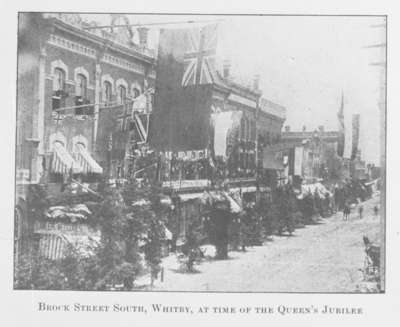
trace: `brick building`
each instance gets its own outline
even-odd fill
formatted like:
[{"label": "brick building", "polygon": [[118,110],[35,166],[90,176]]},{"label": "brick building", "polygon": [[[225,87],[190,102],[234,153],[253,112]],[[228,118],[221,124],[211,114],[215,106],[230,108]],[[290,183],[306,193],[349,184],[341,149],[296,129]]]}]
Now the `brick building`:
[{"label": "brick building", "polygon": [[[104,128],[108,124],[118,129],[117,119],[126,121],[128,127],[120,131],[135,137],[131,103],[145,92],[147,101],[155,82],[155,53],[147,48],[147,29],[138,29],[139,45],[133,42],[132,36],[135,31],[125,28],[108,31],[89,28],[95,27],[97,23],[84,21],[78,14],[55,14],[21,13],[19,17],[18,58],[18,86],[16,157],[16,261],[23,245],[24,234],[32,232],[33,222],[28,222],[27,215],[26,201],[31,185],[45,184],[54,195],[61,190],[67,178],[77,178],[84,182],[93,182],[106,171],[113,177],[125,158],[125,150],[108,156],[105,148],[109,146],[111,133],[119,131]],[[113,20],[117,25],[123,17],[117,16]],[[105,129],[108,134],[101,133]]]}]

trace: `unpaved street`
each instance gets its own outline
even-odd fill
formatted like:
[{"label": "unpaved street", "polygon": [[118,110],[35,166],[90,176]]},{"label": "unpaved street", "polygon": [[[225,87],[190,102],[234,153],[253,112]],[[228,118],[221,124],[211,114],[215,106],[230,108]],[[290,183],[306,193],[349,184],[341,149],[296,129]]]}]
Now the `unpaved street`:
[{"label": "unpaved street", "polygon": [[154,290],[195,291],[228,291],[269,292],[354,292],[362,277],[359,269],[363,267],[364,259],[364,248],[362,236],[366,235],[374,241],[379,242],[379,217],[373,217],[373,206],[379,202],[379,197],[375,197],[363,204],[364,208],[364,218],[360,220],[356,209],[353,209],[349,221],[343,221],[341,212],[327,219],[323,219],[317,224],[296,230],[293,236],[274,237],[272,241],[267,243],[263,246],[249,248],[247,252],[229,252],[230,259],[221,261],[205,261],[196,267],[199,273],[180,273],[170,267],[165,269],[164,282],[156,282]]}]

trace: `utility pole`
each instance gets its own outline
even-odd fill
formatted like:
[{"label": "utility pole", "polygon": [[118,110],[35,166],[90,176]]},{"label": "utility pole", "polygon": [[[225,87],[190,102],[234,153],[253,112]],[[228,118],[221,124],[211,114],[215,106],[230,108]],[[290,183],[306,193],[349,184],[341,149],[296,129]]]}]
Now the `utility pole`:
[{"label": "utility pole", "polygon": [[379,100],[378,104],[380,115],[380,161],[381,183],[380,216],[381,238],[382,242],[380,248],[381,249],[380,264],[381,292],[385,290],[385,270],[386,266],[385,264],[386,242],[386,206],[385,208],[386,200],[386,92],[387,70],[387,17],[385,17],[383,24],[370,25],[371,28],[379,28],[381,32],[381,43],[366,46],[367,49],[379,49],[381,58],[376,62],[371,62],[370,65],[380,69],[380,85]]}]

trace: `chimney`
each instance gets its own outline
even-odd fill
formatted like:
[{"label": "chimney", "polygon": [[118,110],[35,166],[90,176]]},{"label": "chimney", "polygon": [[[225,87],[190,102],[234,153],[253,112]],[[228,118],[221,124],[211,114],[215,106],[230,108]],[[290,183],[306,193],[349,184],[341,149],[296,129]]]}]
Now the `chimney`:
[{"label": "chimney", "polygon": [[139,43],[142,48],[147,48],[148,44],[148,36],[149,28],[144,27],[140,27],[137,29],[139,36]]},{"label": "chimney", "polygon": [[253,89],[255,90],[259,90],[260,76],[261,75],[258,74],[254,75],[253,82]]},{"label": "chimney", "polygon": [[305,132],[306,132],[306,128],[305,124],[302,128],[302,131]]},{"label": "chimney", "polygon": [[223,65],[223,77],[227,79],[231,76],[230,75],[231,64],[230,60],[224,60]]},{"label": "chimney", "polygon": [[288,126],[285,126],[285,132],[290,132],[290,126],[286,125]]}]

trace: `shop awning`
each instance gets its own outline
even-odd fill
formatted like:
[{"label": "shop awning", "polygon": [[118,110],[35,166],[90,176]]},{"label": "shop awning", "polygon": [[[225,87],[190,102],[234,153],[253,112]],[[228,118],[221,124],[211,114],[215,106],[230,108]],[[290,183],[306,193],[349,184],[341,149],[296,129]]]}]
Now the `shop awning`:
[{"label": "shop awning", "polygon": [[300,199],[304,198],[305,195],[308,194],[314,195],[316,192],[320,198],[326,198],[326,195],[331,196],[332,196],[332,194],[323,184],[319,183],[314,183],[312,184],[305,184],[301,185],[301,192],[297,197]]},{"label": "shop awning", "polygon": [[210,191],[208,192],[204,192],[202,198],[203,202],[216,203],[229,203],[229,207],[231,212],[236,213],[242,212],[242,208],[240,204],[231,196],[226,192],[224,191]]},{"label": "shop awning", "polygon": [[85,204],[75,204],[77,205],[67,206],[55,206],[49,207],[49,208],[46,213],[46,217],[52,219],[68,219],[72,222],[74,222],[80,220],[86,220],[92,213],[87,207]]},{"label": "shop awning", "polygon": [[81,169],[74,159],[64,146],[59,142],[55,142],[53,146],[53,157],[51,167],[52,172],[57,173],[63,174],[67,174],[71,172],[74,173],[80,173]]},{"label": "shop awning", "polygon": [[283,170],[284,168],[283,163],[276,159],[274,153],[269,151],[265,151],[263,155],[263,167],[264,169],[279,170]]},{"label": "shop awning", "polygon": [[80,166],[83,173],[88,174],[86,173],[91,173],[102,174],[103,170],[101,166],[95,161],[85,147],[81,144],[76,144],[77,151],[76,155],[75,153],[76,160],[79,165]]},{"label": "shop awning", "polygon": [[228,200],[230,205],[230,209],[232,213],[238,213],[242,211],[242,208],[237,201],[232,198],[228,193],[224,192],[224,194]]},{"label": "shop awning", "polygon": [[238,187],[230,188],[230,192],[236,192],[245,193],[249,193],[256,192],[257,189],[256,186],[248,186],[244,187]]},{"label": "shop awning", "polygon": [[182,202],[183,202],[196,199],[201,199],[203,196],[203,192],[195,192],[197,193],[193,193],[179,194],[179,197]]}]

